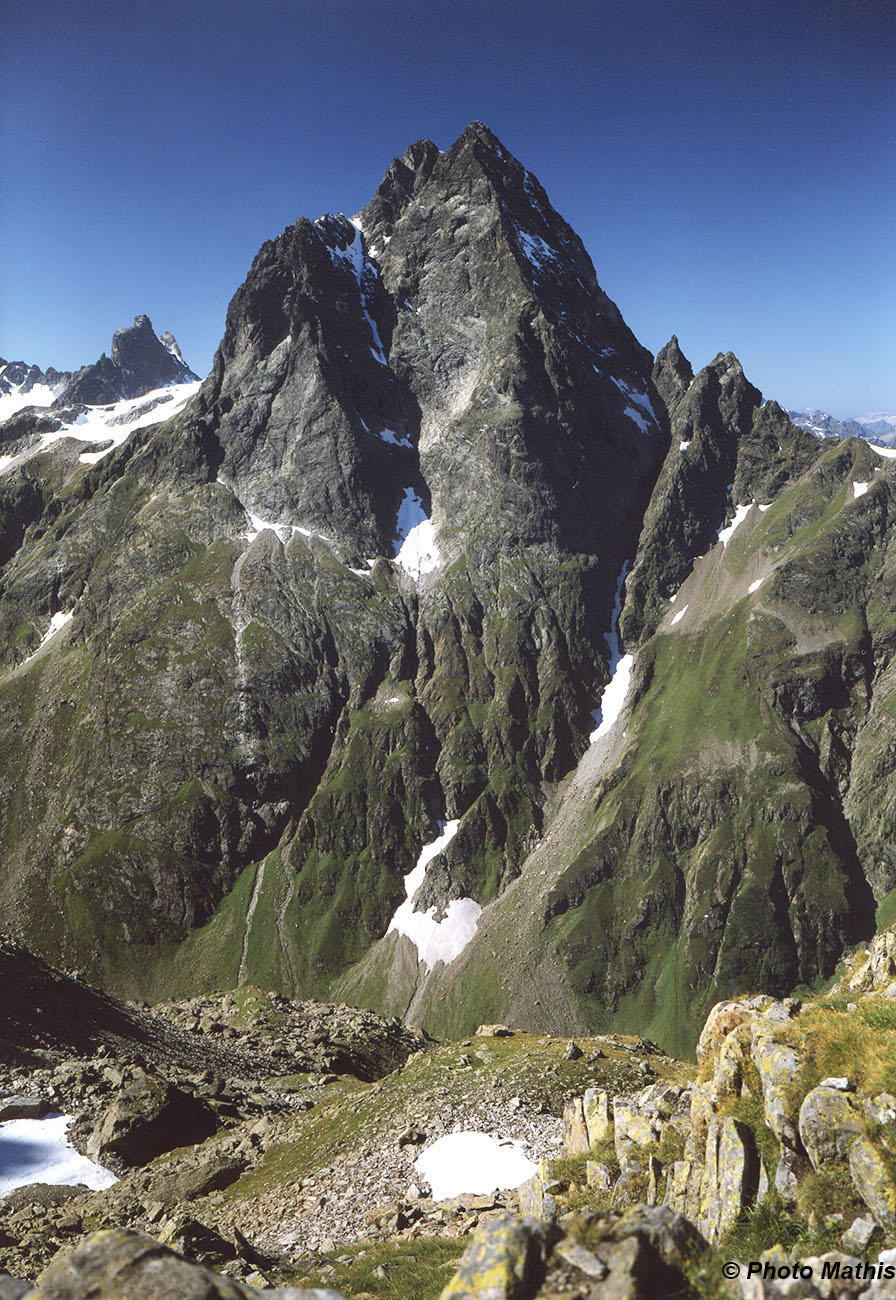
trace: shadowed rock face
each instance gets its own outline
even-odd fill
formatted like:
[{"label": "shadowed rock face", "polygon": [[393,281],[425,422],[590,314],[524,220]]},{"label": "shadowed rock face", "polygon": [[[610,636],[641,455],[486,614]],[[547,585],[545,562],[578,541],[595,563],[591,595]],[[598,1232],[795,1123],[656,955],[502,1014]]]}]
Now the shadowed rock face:
[{"label": "shadowed rock face", "polygon": [[[890,473],[848,442],[829,452],[763,399],[728,353],[695,376],[674,340],[654,364],[599,286],[587,253],[538,183],[484,126],[474,122],[447,152],[420,141],[395,162],[359,217],[304,218],[262,247],[232,301],[212,372],[182,414],[138,433],[93,467],[64,441],[0,477],[0,694],[0,758],[10,776],[0,795],[0,915],[40,951],[71,962],[120,991],[162,996],[254,980],[302,994],[324,994],[385,935],[417,855],[444,818],[461,818],[457,834],[429,872],[418,902],[503,899],[551,823],[547,791],[573,771],[585,751],[609,663],[607,642],[620,570],[631,561],[620,631],[638,655],[630,739],[558,839],[530,909],[529,960],[552,979],[552,1012],[576,1024],[655,1013],[659,956],[679,933],[687,949],[673,980],[682,1035],[692,1033],[704,999],[748,982],[783,987],[829,969],[845,939],[869,923],[869,876],[881,897],[893,874],[882,844],[891,818],[856,780],[849,755],[866,745],[869,771],[888,760],[865,727],[875,676],[889,665],[884,593]],[[506,985],[531,1008],[533,974],[493,973],[506,939],[471,944],[461,1004],[481,1020],[504,1018]],[[353,989],[360,1001],[403,1013],[419,988],[415,961],[391,937]],[[107,366],[137,376],[151,350],[148,320],[117,336]],[[668,597],[694,578],[697,641],[671,641]],[[717,531],[751,500],[776,507],[722,548]],[[756,899],[732,903],[747,879],[772,906],[777,944],[761,943]],[[452,966],[414,1014],[437,1021],[451,1008]],[[853,512],[846,511],[849,475],[869,481],[879,478]],[[707,551],[724,556],[715,586],[693,567]],[[410,528],[417,564],[395,555]],[[743,602],[761,577],[761,617]],[[791,848],[820,833],[823,850]],[[705,698],[719,705],[696,727]],[[175,367],[177,349],[154,340]]]}]

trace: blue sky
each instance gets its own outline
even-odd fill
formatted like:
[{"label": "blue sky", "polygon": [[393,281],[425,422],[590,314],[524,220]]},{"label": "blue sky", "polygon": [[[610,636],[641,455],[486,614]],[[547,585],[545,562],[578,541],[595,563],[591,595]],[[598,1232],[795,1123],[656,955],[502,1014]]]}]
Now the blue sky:
[{"label": "blue sky", "polygon": [[896,408],[896,99],[892,72],[896,16],[891,0],[613,0],[453,0],[181,0],[7,0],[0,68],[0,355],[69,369],[97,358],[117,326],[146,311],[157,330],[172,329],[192,367],[205,374],[221,335],[226,308],[260,244],[302,215],[358,210],[370,197],[392,157],[421,136],[446,149],[473,118],[483,120],[544,184],[555,206],[583,237],[602,283],[644,345],[656,352],[674,331],[696,368],[730,348],[762,391],[789,406],[816,405],[841,416]]}]

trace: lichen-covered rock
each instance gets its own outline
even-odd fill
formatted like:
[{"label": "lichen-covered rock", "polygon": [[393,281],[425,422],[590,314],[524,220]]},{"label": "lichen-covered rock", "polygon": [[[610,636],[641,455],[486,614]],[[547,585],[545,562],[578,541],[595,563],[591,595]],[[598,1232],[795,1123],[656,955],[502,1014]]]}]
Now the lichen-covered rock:
[{"label": "lichen-covered rock", "polygon": [[492,1221],[479,1229],[461,1259],[456,1274],[442,1291],[440,1300],[526,1300],[535,1293],[543,1274],[547,1236],[543,1225],[532,1219],[504,1219]]},{"label": "lichen-covered rock", "polygon": [[585,1119],[583,1107],[583,1101],[581,1097],[575,1097],[568,1100],[564,1105],[562,1136],[563,1151],[569,1156],[582,1154],[588,1150],[591,1145]]},{"label": "lichen-covered rock", "polygon": [[758,1020],[752,1039],[751,1056],[760,1077],[766,1122],[779,1142],[794,1149],[799,1149],[798,1119],[791,1098],[791,1086],[799,1074],[803,1064],[802,1055],[796,1047],[778,1040],[776,1036],[777,1026],[773,1023]]},{"label": "lichen-covered rock", "polygon": [[701,1187],[698,1227],[710,1242],[718,1241],[732,1226],[744,1209],[755,1203],[759,1184],[760,1164],[752,1131],[745,1125],[729,1117],[712,1122],[707,1136],[705,1166]]},{"label": "lichen-covered rock", "polygon": [[810,1091],[803,1100],[799,1112],[799,1137],[815,1170],[828,1161],[846,1158],[854,1141],[864,1132],[863,1116],[847,1093],[835,1088],[819,1086]]},{"label": "lichen-covered rock", "polygon": [[613,1136],[614,1126],[610,1097],[606,1090],[590,1088],[585,1091],[582,1102],[583,1106],[583,1115],[589,1146],[594,1146]]},{"label": "lichen-covered rock", "polygon": [[876,1222],[886,1228],[896,1227],[896,1185],[880,1152],[868,1137],[863,1136],[854,1141],[849,1152],[849,1167],[853,1182],[859,1194],[872,1213]]},{"label": "lichen-covered rock", "polygon": [[714,1061],[717,1057],[722,1044],[729,1034],[739,1025],[751,1022],[757,1014],[756,999],[739,999],[720,1002],[713,1006],[707,1017],[697,1043],[696,1052],[698,1063],[702,1064],[706,1058]]},{"label": "lichen-covered rock", "polygon": [[701,1204],[701,1188],[705,1174],[704,1162],[686,1159],[673,1162],[668,1174],[665,1204],[691,1221],[696,1222],[700,1216]]}]

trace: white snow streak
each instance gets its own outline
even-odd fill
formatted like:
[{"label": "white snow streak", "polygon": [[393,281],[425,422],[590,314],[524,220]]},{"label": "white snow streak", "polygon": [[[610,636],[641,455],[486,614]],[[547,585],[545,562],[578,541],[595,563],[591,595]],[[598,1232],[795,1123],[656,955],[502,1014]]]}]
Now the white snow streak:
[{"label": "white snow streak", "polygon": [[26,659],[22,661],[23,666],[34,659],[38,653],[48,642],[59,631],[70,622],[74,615],[74,608],[66,613],[56,613],[51,618],[49,626],[37,648]]},{"label": "white snow streak", "polygon": [[541,237],[522,231],[517,231],[517,237],[522,250],[527,259],[538,269],[557,261],[557,254]]},{"label": "white snow streak", "polygon": [[399,507],[396,524],[395,561],[416,580],[438,568],[441,563],[441,558],[436,545],[432,521],[426,516],[419,497],[412,487],[407,487]]},{"label": "white snow streak", "polygon": [[519,1187],[537,1172],[537,1166],[524,1154],[524,1144],[517,1140],[500,1140],[476,1130],[444,1135],[419,1156],[413,1167],[430,1184],[433,1200],[443,1200],[465,1194],[488,1194],[497,1189],[507,1189]]},{"label": "white snow streak", "polygon": [[66,1130],[71,1121],[71,1116],[56,1114],[37,1120],[25,1119],[13,1120],[0,1124],[0,1197],[17,1188],[38,1182],[60,1185],[84,1184],[93,1190],[108,1187],[117,1181],[114,1174],[80,1155],[66,1138]]},{"label": "white snow streak", "polygon": [[387,428],[383,428],[378,432],[377,436],[384,441],[390,444],[406,448],[412,448],[413,445],[406,435],[402,435],[393,430]]},{"label": "white snow streak", "polygon": [[442,824],[441,834],[431,843],[423,846],[415,867],[405,877],[406,899],[398,908],[390,923],[387,933],[394,931],[408,937],[417,947],[419,960],[430,970],[440,961],[450,963],[462,952],[476,932],[481,906],[472,899],[451,900],[447,906],[445,918],[440,922],[435,920],[435,905],[426,912],[414,912],[413,907],[414,897],[423,883],[429,863],[445,849],[458,830],[459,818]]},{"label": "white snow streak", "polygon": [[267,520],[244,509],[249,525],[247,531],[239,535],[251,543],[265,530],[273,531],[284,546],[293,534],[297,533],[307,538],[316,537],[328,544],[332,544],[332,539],[299,526],[286,523]]},{"label": "white snow streak", "polygon": [[749,587],[747,592],[751,594],[758,590],[765,578],[756,579]]},{"label": "white snow streak", "polygon": [[870,486],[870,481],[865,482],[853,482],[854,497],[858,498],[865,494]]},{"label": "white snow streak", "polygon": [[685,604],[674,616],[671,621],[671,625],[673,626],[679,622],[684,616],[689,606]]},{"label": "white snow streak", "polygon": [[[86,413],[79,416],[73,425],[66,426],[60,431],[43,435],[43,446],[62,437],[85,438],[93,442],[111,440],[112,445],[104,450],[82,453],[78,459],[85,464],[94,464],[126,441],[133,432],[146,426],[166,420],[179,413],[200,388],[201,380],[154,390],[138,398],[129,399],[104,407],[88,407]],[[142,408],[158,399],[159,403],[147,411]]]},{"label": "white snow streak", "polygon": [[658,423],[649,396],[645,393],[638,392],[620,380],[610,376],[616,387],[633,405],[628,405],[625,409],[624,414],[635,423],[642,433],[650,435],[651,429],[648,420],[657,428]]},{"label": "white snow streak", "polygon": [[736,506],[734,518],[731,523],[726,527],[721,528],[718,533],[718,540],[722,542],[723,546],[727,546],[735,531],[745,519],[751,508],[751,504]]},{"label": "white snow streak", "polygon": [[352,241],[347,246],[345,250],[335,250],[328,246],[332,260],[338,259],[349,264],[357,280],[362,310],[369,327],[374,345],[370,348],[371,354],[378,363],[384,366],[388,366],[378,328],[368,311],[369,295],[364,285],[365,276],[376,277],[377,273],[376,268],[366,258],[363,245],[363,230],[360,222],[356,217],[349,219],[355,231]]},{"label": "white snow streak", "polygon": [[887,458],[896,458],[896,447],[885,447],[869,443],[868,445],[870,450],[882,457]]},{"label": "white snow streak", "polygon": [[621,611],[623,586],[628,569],[627,561],[619,575],[612,619],[612,630],[604,635],[610,654],[609,668],[611,675],[611,680],[604,689],[599,708],[593,711],[592,716],[598,725],[589,737],[592,744],[607,733],[619,717],[628,692],[633,664],[633,654],[621,656],[618,635],[618,622]]}]

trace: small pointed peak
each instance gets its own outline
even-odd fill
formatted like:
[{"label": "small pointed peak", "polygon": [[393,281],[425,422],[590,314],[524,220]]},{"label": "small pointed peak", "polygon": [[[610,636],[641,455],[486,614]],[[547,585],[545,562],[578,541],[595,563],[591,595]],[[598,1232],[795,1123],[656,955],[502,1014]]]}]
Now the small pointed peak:
[{"label": "small pointed peak", "polygon": [[430,167],[440,152],[437,147],[432,141],[425,139],[420,139],[408,146],[401,158],[396,161],[415,173],[420,169],[422,164]]},{"label": "small pointed peak", "polygon": [[728,371],[733,371],[737,373],[743,374],[743,368],[738,358],[731,351],[723,353],[719,353],[710,364],[710,368],[721,374]]},{"label": "small pointed peak", "polygon": [[451,155],[472,147],[480,157],[483,152],[489,156],[498,158],[501,162],[521,169],[521,165],[493,132],[481,121],[473,121],[463,131],[449,151]]},{"label": "small pointed peak", "polygon": [[677,337],[673,335],[670,340],[657,355],[653,371],[653,381],[660,395],[669,407],[679,398],[687,390],[695,377],[690,363],[681,351]]}]

